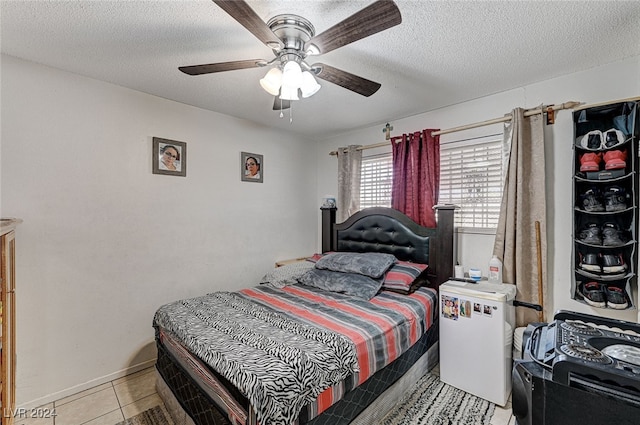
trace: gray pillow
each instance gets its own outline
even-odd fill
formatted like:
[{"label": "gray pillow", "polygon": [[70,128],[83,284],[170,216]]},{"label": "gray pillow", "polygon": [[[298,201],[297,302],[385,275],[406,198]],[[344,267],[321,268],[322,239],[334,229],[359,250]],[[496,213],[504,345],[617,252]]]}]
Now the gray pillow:
[{"label": "gray pillow", "polygon": [[269,272],[261,279],[259,283],[264,284],[268,284],[274,287],[278,288],[297,283],[299,278],[310,269],[314,267],[314,263],[307,261],[301,261],[278,267]]},{"label": "gray pillow", "polygon": [[325,290],[344,294],[361,298],[368,300],[375,296],[382,286],[382,279],[376,280],[358,273],[346,273],[314,268],[306,272],[306,273],[298,279],[301,284],[318,288]]},{"label": "gray pillow", "polygon": [[371,277],[376,279],[382,277],[387,270],[398,260],[392,254],[378,253],[358,253],[336,252],[324,256],[317,261],[315,268],[347,273],[355,273]]}]

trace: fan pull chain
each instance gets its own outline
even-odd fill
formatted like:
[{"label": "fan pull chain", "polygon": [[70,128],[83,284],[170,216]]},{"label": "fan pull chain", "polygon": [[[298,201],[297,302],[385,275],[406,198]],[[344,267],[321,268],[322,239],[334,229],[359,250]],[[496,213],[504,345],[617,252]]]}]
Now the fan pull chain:
[{"label": "fan pull chain", "polygon": [[[289,112],[289,120],[291,125],[293,123],[292,112],[293,107],[293,103],[294,102],[290,101]],[[281,105],[280,106],[280,110],[279,117],[281,120],[284,116],[283,109],[283,103],[282,98],[280,98]]]}]

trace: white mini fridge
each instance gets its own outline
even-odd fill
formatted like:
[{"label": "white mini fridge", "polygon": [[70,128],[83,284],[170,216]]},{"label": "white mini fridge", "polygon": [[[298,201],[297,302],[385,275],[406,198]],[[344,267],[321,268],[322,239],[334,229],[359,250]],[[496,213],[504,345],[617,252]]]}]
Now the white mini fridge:
[{"label": "white mini fridge", "polygon": [[515,313],[513,303],[516,293],[515,285],[485,282],[471,283],[450,280],[440,286],[440,314],[439,335],[440,377],[442,381],[455,387],[502,406],[506,406],[511,390],[512,346],[512,337],[515,324]]}]

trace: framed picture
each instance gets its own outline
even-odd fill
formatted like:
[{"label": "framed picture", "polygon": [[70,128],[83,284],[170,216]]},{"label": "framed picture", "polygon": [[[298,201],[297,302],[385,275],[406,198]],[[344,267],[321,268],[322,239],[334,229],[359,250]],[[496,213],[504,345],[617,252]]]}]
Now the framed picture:
[{"label": "framed picture", "polygon": [[186,176],[186,143],[162,138],[153,137],[153,142],[152,169],[154,174],[161,174],[179,176]]},{"label": "framed picture", "polygon": [[263,177],[264,172],[263,155],[245,152],[241,152],[241,181],[263,183]]}]

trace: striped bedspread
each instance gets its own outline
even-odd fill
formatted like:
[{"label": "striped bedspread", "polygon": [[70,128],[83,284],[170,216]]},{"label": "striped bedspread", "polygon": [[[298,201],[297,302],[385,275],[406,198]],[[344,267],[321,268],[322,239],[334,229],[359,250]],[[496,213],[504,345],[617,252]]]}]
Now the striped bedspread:
[{"label": "striped bedspread", "polygon": [[154,325],[169,333],[199,358],[235,385],[247,398],[254,408],[261,424],[293,424],[303,405],[314,404],[312,415],[319,414],[340,398],[345,390],[366,381],[373,374],[397,358],[420,338],[435,319],[436,292],[425,287],[408,296],[384,291],[369,301],[299,285],[293,285],[280,289],[262,286],[231,293],[223,292],[167,304],[159,309],[154,319]]}]

